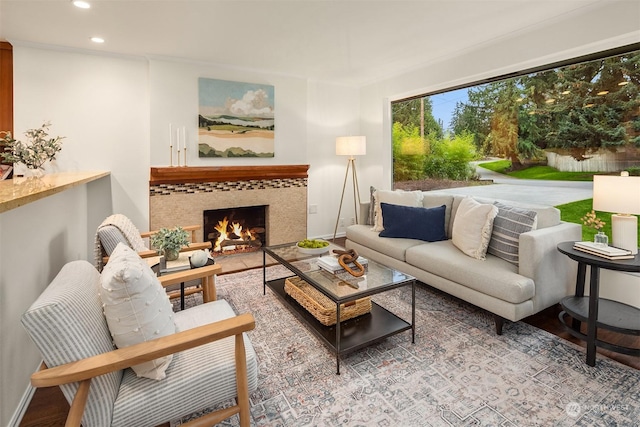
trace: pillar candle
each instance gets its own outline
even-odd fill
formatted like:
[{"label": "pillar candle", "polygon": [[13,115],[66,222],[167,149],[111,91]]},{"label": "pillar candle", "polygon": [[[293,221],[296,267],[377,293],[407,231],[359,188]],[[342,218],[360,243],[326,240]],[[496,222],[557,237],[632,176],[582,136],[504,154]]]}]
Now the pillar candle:
[{"label": "pillar candle", "polygon": [[169,123],[169,146],[171,147],[173,146],[172,141],[172,125],[173,124]]}]

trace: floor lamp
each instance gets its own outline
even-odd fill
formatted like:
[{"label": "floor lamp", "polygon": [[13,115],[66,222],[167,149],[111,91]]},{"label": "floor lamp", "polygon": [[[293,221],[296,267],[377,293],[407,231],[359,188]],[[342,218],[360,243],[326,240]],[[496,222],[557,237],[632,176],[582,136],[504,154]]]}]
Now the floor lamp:
[{"label": "floor lamp", "polygon": [[614,246],[629,250],[635,255],[638,251],[637,226],[638,220],[635,215],[640,214],[640,177],[634,176],[629,176],[628,172],[623,171],[620,176],[602,175],[593,175],[593,210],[618,213],[612,216],[611,224],[612,230],[612,242]]},{"label": "floor lamp", "polygon": [[350,170],[352,171],[352,175],[355,221],[358,222],[358,206],[360,203],[360,197],[358,185],[355,161],[354,155],[366,155],[366,136],[347,136],[336,138],[336,155],[349,156],[342,191],[334,232],[333,239],[335,241],[338,226],[343,202],[346,185]]}]

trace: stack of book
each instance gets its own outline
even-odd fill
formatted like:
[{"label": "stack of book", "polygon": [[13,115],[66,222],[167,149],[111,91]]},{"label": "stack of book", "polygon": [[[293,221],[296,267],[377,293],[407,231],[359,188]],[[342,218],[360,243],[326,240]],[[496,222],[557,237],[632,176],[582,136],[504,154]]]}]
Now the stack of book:
[{"label": "stack of book", "polygon": [[[317,263],[319,267],[331,273],[338,273],[346,271],[338,262],[338,257],[333,255],[328,256],[323,256],[317,259]],[[368,260],[360,256],[357,258],[357,262],[366,268]],[[354,263],[348,264],[351,268],[355,267]]]},{"label": "stack of book", "polygon": [[631,259],[635,257],[630,250],[628,250],[611,246],[602,246],[593,242],[583,241],[585,242],[575,242],[573,248],[580,251],[605,258],[611,260]]}]

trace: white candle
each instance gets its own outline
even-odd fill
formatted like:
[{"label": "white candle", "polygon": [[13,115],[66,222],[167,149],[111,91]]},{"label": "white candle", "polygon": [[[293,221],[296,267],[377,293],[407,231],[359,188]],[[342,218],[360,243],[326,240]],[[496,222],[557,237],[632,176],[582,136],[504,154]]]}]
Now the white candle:
[{"label": "white candle", "polygon": [[172,141],[172,125],[173,124],[169,123],[169,136],[170,134],[169,141],[169,146],[171,147],[173,146]]},{"label": "white candle", "polygon": [[176,131],[177,148],[178,152],[180,149],[180,135],[179,128],[177,128]]},{"label": "white candle", "polygon": [[186,127],[183,126],[183,141],[184,149],[186,149]]}]

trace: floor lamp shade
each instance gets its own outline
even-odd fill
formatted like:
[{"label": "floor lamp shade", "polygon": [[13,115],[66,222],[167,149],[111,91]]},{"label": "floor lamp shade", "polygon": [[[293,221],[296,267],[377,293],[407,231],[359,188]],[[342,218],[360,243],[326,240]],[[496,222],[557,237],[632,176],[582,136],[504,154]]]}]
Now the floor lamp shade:
[{"label": "floor lamp shade", "polygon": [[345,156],[349,156],[343,185],[333,238],[335,240],[341,213],[347,181],[349,175],[349,171],[351,171],[353,187],[354,213],[354,218],[356,225],[358,222],[358,207],[360,203],[360,198],[355,161],[355,155],[366,155],[366,136],[345,136],[336,138],[336,155]]},{"label": "floor lamp shade", "polygon": [[347,155],[345,156],[366,155],[366,136],[346,136],[336,138],[336,155]]},{"label": "floor lamp shade", "polygon": [[624,172],[619,176],[613,176],[595,175],[593,181],[593,209],[598,211],[613,212],[611,224],[612,228],[612,245],[629,250],[636,255],[638,251],[637,228],[637,219],[636,215],[640,214],[640,177],[630,176]]}]

